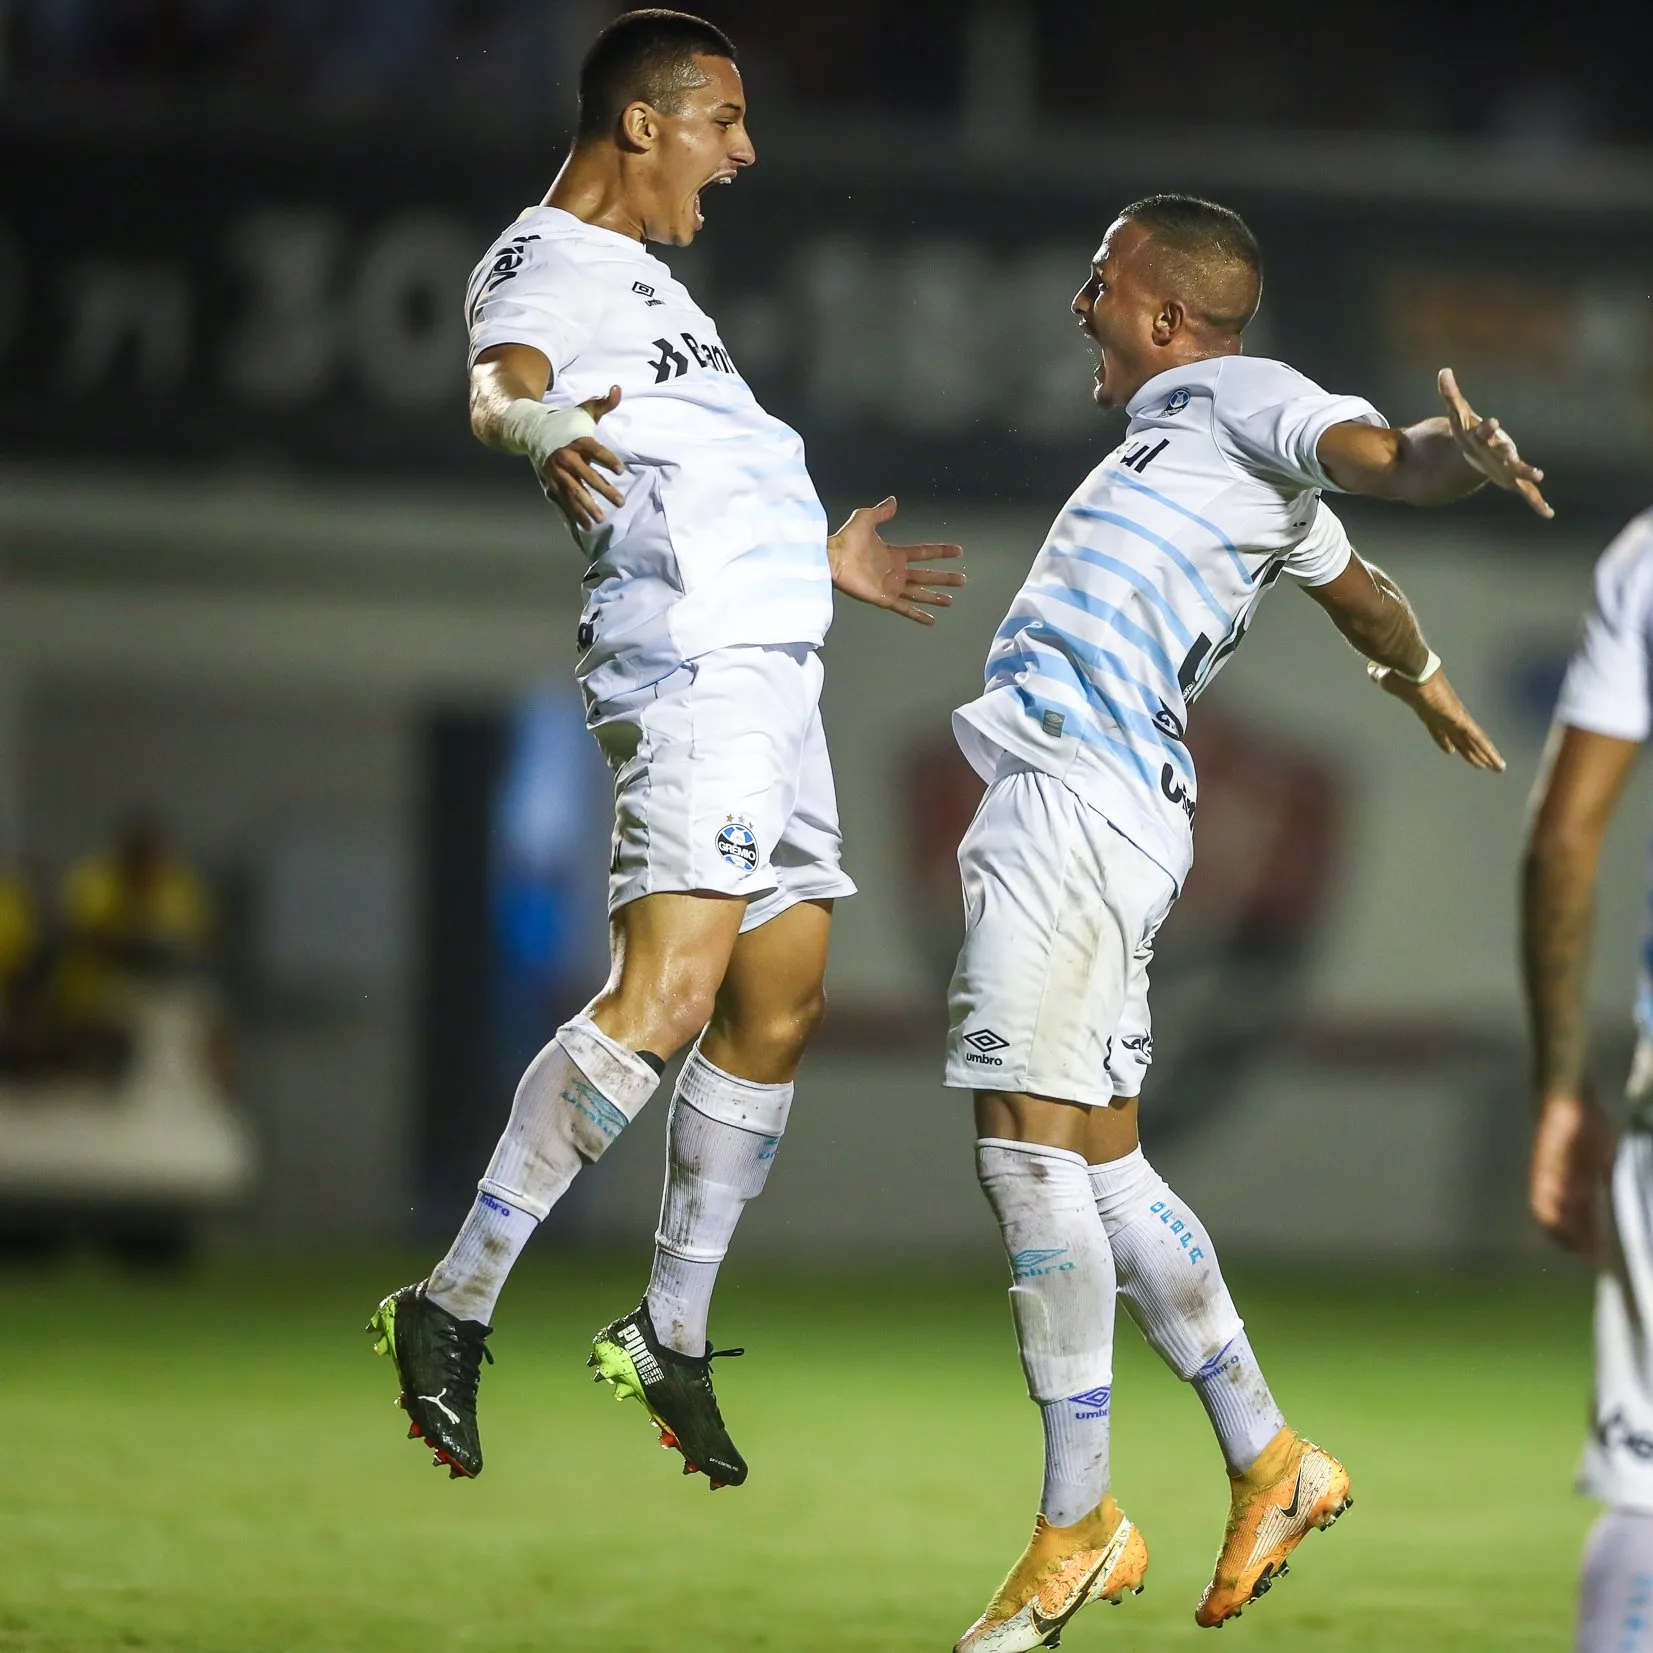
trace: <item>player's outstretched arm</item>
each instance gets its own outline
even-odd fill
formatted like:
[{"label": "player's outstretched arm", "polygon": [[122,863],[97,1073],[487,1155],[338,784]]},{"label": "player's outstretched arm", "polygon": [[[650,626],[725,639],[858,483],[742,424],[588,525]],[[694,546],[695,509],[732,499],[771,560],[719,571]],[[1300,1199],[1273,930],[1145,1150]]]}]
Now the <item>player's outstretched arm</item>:
[{"label": "player's outstretched arm", "polygon": [[1355,554],[1341,573],[1323,585],[1305,587],[1351,644],[1367,658],[1371,680],[1412,709],[1441,750],[1459,756],[1476,768],[1502,772],[1506,764],[1489,738],[1463,706],[1424,639],[1415,614],[1403,592],[1389,576]]},{"label": "player's outstretched arm", "polygon": [[1496,418],[1481,419],[1463,397],[1451,368],[1440,370],[1438,385],[1447,413],[1399,430],[1349,422],[1329,426],[1317,443],[1316,454],[1329,479],[1342,491],[1422,505],[1444,504],[1463,498],[1487,482],[1519,494],[1538,515],[1547,519],[1555,516],[1539,489],[1544,473],[1521,459],[1514,442]]},{"label": "player's outstretched arm", "polygon": [[498,451],[529,456],[548,498],[562,510],[572,527],[591,528],[603,519],[595,495],[618,507],[624,498],[594,467],[600,466],[617,476],[623,474],[623,465],[594,435],[597,422],[620,402],[619,386],[612,387],[607,395],[571,409],[549,409],[541,401],[552,380],[550,361],[532,345],[506,344],[484,350],[471,370],[470,391],[471,428],[478,440]]},{"label": "player's outstretched arm", "polygon": [[892,495],[876,506],[857,509],[839,531],[828,538],[827,545],[834,586],[852,597],[926,625],[934,625],[934,616],[925,610],[951,606],[952,598],[947,588],[961,587],[967,582],[963,571],[938,569],[922,565],[963,555],[957,544],[929,543],[907,546],[886,544],[877,529],[895,515],[898,505]]},{"label": "player's outstretched arm", "polygon": [[1522,867],[1521,953],[1534,1063],[1533,1081],[1537,1112],[1529,1177],[1529,1206],[1540,1224],[1564,1247],[1594,1259],[1601,1250],[1601,1190],[1611,1145],[1611,1130],[1586,1087],[1587,1019],[1585,997],[1595,877],[1602,839],[1636,754],[1637,743],[1558,723],[1551,732],[1534,797]]}]

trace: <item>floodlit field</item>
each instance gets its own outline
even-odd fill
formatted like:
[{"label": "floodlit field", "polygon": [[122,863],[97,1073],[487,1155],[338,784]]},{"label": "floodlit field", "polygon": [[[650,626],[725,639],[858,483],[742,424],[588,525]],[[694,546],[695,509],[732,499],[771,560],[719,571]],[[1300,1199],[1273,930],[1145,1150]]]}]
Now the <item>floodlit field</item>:
[{"label": "floodlit field", "polygon": [[[1025,1540],[1038,1486],[1037,1418],[1022,1394],[1002,1284],[991,1269],[963,1279],[882,1269],[863,1280],[730,1273],[713,1332],[752,1351],[718,1369],[725,1412],[754,1470],[747,1487],[712,1494],[655,1445],[642,1413],[591,1386],[582,1363],[591,1330],[635,1299],[641,1267],[597,1273],[556,1258],[530,1260],[507,1295],[482,1391],[487,1472],[478,1483],[449,1483],[401,1433],[391,1371],[357,1331],[379,1292],[407,1278],[406,1266],[213,1269],[193,1280],[135,1282],[88,1270],[0,1274],[0,1398],[9,1458],[0,1499],[0,1650],[196,1649],[240,1653],[428,1650],[944,1650],[971,1620]],[[1292,1421],[1347,1459],[1357,1505],[1332,1533],[1308,1538],[1286,1583],[1224,1631],[1220,1648],[1514,1652],[1567,1646],[1574,1564],[1591,1511],[1568,1492],[1587,1389],[1587,1292],[1581,1276],[1521,1281],[1442,1277],[1237,1281],[1256,1344]],[[1068,1631],[1063,1648],[1175,1649],[1210,1641],[1190,1617],[1223,1527],[1225,1481],[1201,1412],[1123,1323],[1115,1395],[1117,1492],[1153,1551],[1146,1594],[1118,1608],[1088,1608]]]}]

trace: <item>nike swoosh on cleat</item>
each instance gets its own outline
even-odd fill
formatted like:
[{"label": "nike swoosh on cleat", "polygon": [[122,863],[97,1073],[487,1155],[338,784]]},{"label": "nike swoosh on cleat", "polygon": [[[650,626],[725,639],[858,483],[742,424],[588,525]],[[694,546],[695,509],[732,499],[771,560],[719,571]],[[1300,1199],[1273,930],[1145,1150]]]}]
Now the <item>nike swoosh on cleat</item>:
[{"label": "nike swoosh on cleat", "polygon": [[1288,1520],[1296,1517],[1300,1507],[1303,1478],[1303,1466],[1300,1465],[1297,1475],[1292,1498],[1288,1505],[1284,1506],[1282,1513]]}]

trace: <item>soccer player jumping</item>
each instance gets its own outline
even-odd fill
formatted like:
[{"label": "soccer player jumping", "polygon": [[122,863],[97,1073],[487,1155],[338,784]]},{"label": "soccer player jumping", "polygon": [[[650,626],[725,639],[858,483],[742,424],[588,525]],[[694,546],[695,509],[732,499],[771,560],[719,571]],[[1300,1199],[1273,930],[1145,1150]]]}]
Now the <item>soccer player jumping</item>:
[{"label": "soccer player jumping", "polygon": [[741,1483],[748,1470],[725,1430],[712,1388],[707,1323],[712,1286],[744,1204],[762,1189],[787,1120],[796,1069],[820,1016],[832,903],[855,888],[841,869],[838,812],[818,704],[833,589],[926,624],[963,575],[917,566],[957,546],[888,546],[877,532],[896,502],[857,511],[831,536],[796,433],[761,409],[706,314],[644,243],[689,244],[703,225],[701,193],[753,164],[742,83],[728,38],[699,18],[657,10],[627,13],[603,30],[581,66],[578,136],[544,203],[523,213],[486,254],[469,284],[472,431],[488,446],[527,457],[588,561],[577,670],[591,726],[615,774],[616,822],[609,888],[613,966],[607,986],[528,1066],[470,1215],[429,1278],[387,1296],[369,1326],[396,1363],[411,1429],[457,1477],[482,1470],[475,1398],[495,1304],[508,1273],[538,1222],[650,1099],[666,1060],[694,1040],[670,1107],[667,1175],[652,1274],[644,1302],[597,1334],[591,1363],[619,1394],[641,1400],[669,1445],[716,1485]]},{"label": "soccer player jumping", "polygon": [[1322,491],[1339,490],[1422,504],[1450,503],[1492,480],[1549,517],[1534,471],[1494,420],[1480,421],[1443,370],[1446,415],[1393,431],[1365,400],[1329,394],[1282,363],[1242,356],[1241,337],[1259,304],[1262,262],[1252,233],[1233,211],[1188,196],[1160,195],[1127,206],[1107,232],[1072,307],[1098,355],[1094,400],[1129,412],[1126,439],[1085,479],[1057,518],[987,656],[986,693],[954,714],[956,737],[989,788],[959,851],[967,929],[951,991],[947,1084],[975,1091],[978,1177],[999,1221],[1011,1267],[1014,1322],[1029,1390],[1044,1418],[1045,1478],[1033,1539],[957,1652],[1004,1653],[1052,1645],[1080,1607],[1142,1586],[1147,1545],[1108,1493],[1115,1293],[1163,1360],[1201,1396],[1231,1477],[1231,1515],[1213,1578],[1195,1612],[1200,1625],[1219,1626],[1270,1585],[1308,1530],[1329,1525],[1351,1501],[1345,1468],[1285,1424],[1248,1341],[1203,1224],[1144,1159],[1137,1138],[1138,1092],[1152,1053],[1146,982],[1153,941],[1190,868],[1197,782],[1184,738],[1189,706],[1240,642],[1263,592],[1284,573],[1301,583],[1368,662],[1372,678],[1417,714],[1436,743],[1479,769],[1502,770],[1504,761],[1458,700],[1395,582],[1356,555]]}]

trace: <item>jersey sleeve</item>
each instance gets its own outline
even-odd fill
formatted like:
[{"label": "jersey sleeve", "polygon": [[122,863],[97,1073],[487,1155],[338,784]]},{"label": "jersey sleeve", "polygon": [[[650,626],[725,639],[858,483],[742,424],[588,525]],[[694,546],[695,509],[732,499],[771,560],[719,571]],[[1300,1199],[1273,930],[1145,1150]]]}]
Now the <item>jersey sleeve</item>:
[{"label": "jersey sleeve", "polygon": [[1593,604],[1585,619],[1580,642],[1569,664],[1556,709],[1557,721],[1623,740],[1646,741],[1653,722],[1653,512],[1637,519],[1611,544],[1596,565]]},{"label": "jersey sleeve", "polygon": [[1304,376],[1279,363],[1236,357],[1225,361],[1214,402],[1214,436],[1231,463],[1263,480],[1293,484],[1300,490],[1315,489],[1338,491],[1319,461],[1316,449],[1322,434],[1335,423],[1358,422],[1383,428],[1388,421],[1364,398],[1328,393]]},{"label": "jersey sleeve", "polygon": [[503,243],[473,276],[468,312],[471,363],[488,348],[506,344],[524,344],[542,351],[557,376],[581,353],[595,332],[602,309],[602,290],[591,274],[552,244],[535,237]]},{"label": "jersey sleeve", "polygon": [[1353,548],[1342,523],[1333,510],[1319,500],[1314,521],[1309,531],[1287,556],[1285,567],[1287,573],[1306,586],[1320,586],[1328,583],[1342,573],[1354,555]]}]

